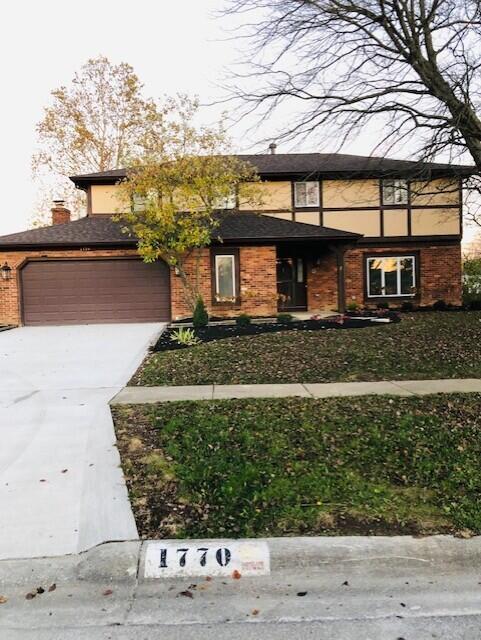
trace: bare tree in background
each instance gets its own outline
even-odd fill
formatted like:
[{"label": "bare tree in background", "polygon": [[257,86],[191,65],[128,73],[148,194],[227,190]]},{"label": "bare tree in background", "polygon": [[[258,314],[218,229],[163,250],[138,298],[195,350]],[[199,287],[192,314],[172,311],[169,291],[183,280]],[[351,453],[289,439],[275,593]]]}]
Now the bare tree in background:
[{"label": "bare tree in background", "polygon": [[481,171],[481,4],[475,0],[228,0],[224,14],[238,14],[246,30],[237,38],[248,45],[247,72],[235,76],[232,85],[234,96],[242,98],[242,113],[258,113],[261,123],[287,104],[296,109],[296,119],[285,123],[280,139],[289,140],[326,131],[338,136],[341,145],[370,123],[383,127],[383,138],[380,144],[383,148],[409,144],[411,158],[428,161],[441,154],[451,161],[469,153],[477,168]]},{"label": "bare tree in background", "polygon": [[[79,194],[68,179],[70,175],[108,170],[122,167],[125,158],[140,155],[162,136],[167,116],[173,109],[173,101],[168,100],[161,104],[143,95],[141,82],[128,63],[112,64],[106,57],[100,56],[87,62],[74,77],[70,85],[52,91],[52,104],[45,108],[43,119],[37,124],[38,148],[32,159],[34,176],[42,186],[39,201],[45,207],[52,196],[61,197],[67,200],[72,208],[79,210]],[[35,216],[34,223],[38,225],[46,222],[43,212]]]}]

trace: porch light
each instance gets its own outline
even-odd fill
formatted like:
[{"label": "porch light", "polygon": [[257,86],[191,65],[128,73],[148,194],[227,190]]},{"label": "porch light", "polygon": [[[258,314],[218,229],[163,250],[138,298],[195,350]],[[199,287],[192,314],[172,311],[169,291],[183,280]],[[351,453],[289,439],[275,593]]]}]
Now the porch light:
[{"label": "porch light", "polygon": [[11,268],[6,261],[1,268],[1,276],[2,280],[10,280],[11,278],[11,273],[12,269]]}]

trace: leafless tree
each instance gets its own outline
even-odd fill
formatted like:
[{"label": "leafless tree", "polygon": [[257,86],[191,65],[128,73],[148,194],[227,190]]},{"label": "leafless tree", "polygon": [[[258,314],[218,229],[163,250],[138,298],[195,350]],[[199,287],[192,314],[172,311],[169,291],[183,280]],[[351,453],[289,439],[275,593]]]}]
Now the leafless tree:
[{"label": "leafless tree", "polygon": [[257,111],[261,122],[291,102],[297,107],[295,119],[285,124],[280,137],[289,140],[327,130],[336,134],[341,142],[350,139],[369,123],[380,125],[383,132],[382,146],[408,144],[412,156],[424,160],[432,159],[441,153],[451,161],[468,152],[481,171],[481,76],[481,6],[479,0],[226,0],[225,14],[241,16],[245,31],[236,37],[246,39],[249,68],[236,75],[231,85],[235,96],[242,98],[243,113]]}]

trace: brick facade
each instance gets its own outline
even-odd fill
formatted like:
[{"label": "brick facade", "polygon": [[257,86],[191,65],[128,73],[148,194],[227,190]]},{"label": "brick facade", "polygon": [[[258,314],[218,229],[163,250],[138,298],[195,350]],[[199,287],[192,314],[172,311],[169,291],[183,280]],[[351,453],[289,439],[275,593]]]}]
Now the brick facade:
[{"label": "brick facade", "polygon": [[[370,255],[394,254],[392,253],[417,255],[420,280],[416,297],[413,301],[416,305],[423,306],[431,305],[438,300],[442,300],[449,304],[458,305],[462,304],[462,263],[460,242],[450,244],[423,244],[418,245],[414,244],[373,248],[361,247],[347,251],[345,258],[345,296],[346,304],[356,301],[359,305],[374,306],[378,303],[367,299],[365,291],[365,258]],[[394,306],[406,298],[397,299],[385,299]]]},{"label": "brick facade", "polygon": [[[246,246],[239,248],[240,282],[240,305],[215,305],[212,298],[211,256],[209,248],[200,250],[190,257],[186,265],[186,271],[192,278],[196,271],[196,264],[199,260],[199,289],[210,314],[214,316],[233,316],[243,313],[260,316],[277,314],[276,254],[276,246]],[[171,284],[172,316],[174,320],[191,315],[191,311],[185,299],[185,295],[180,277],[171,272]]]},{"label": "brick facade", "polygon": [[307,302],[309,311],[329,311],[338,309],[338,280],[337,259],[336,254],[332,251],[328,251],[316,260],[307,261]]},{"label": "brick facade", "polygon": [[[365,293],[365,258],[369,255],[392,253],[407,254],[415,253],[418,259],[420,276],[415,304],[422,306],[431,305],[439,299],[456,306],[462,303],[462,283],[461,246],[459,242],[451,244],[412,244],[383,247],[356,247],[345,252],[345,304],[355,301],[362,306],[375,306],[377,301],[367,301]],[[195,274],[195,262],[199,259],[200,290],[210,314],[216,316],[233,316],[243,313],[260,316],[276,315],[277,311],[276,260],[276,246],[239,246],[240,280],[240,304],[225,306],[212,304],[211,251],[207,247],[189,259],[188,269],[191,274]],[[43,258],[64,258],[83,259],[136,256],[136,249],[55,250],[5,251],[0,252],[0,264],[7,262],[12,269],[12,278],[6,281],[0,280],[0,324],[21,324],[21,316],[19,288],[20,279],[18,269],[26,259]],[[335,310],[338,306],[338,287],[336,254],[327,249],[318,259],[306,261],[308,311]],[[180,278],[171,270],[171,303],[173,319],[189,316],[191,311],[186,303]],[[394,306],[403,300],[386,299]]]}]

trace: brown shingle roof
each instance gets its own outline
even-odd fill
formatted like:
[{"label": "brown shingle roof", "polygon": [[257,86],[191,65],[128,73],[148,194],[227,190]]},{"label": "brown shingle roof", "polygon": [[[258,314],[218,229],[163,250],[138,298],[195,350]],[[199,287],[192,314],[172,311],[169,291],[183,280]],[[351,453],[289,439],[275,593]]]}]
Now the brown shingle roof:
[{"label": "brown shingle roof", "polygon": [[[445,175],[453,176],[467,176],[477,172],[476,167],[472,166],[441,163],[425,163],[414,161],[393,159],[382,157],[361,156],[347,154],[294,153],[284,154],[237,155],[237,157],[255,166],[261,177],[286,176],[299,177],[304,179],[310,176],[321,177],[379,177],[394,176],[427,178]],[[84,186],[91,183],[111,183],[126,177],[126,169],[117,169],[109,171],[74,176],[70,178],[77,186]]]},{"label": "brown shingle roof", "polygon": [[[113,221],[109,216],[92,215],[76,221],[12,234],[0,237],[0,248],[57,247],[101,246],[135,246],[136,238],[122,232],[121,224]],[[226,242],[241,241],[259,242],[265,240],[271,241],[341,239],[357,239],[359,235],[329,228],[289,221],[252,213],[240,213],[227,216],[213,234],[215,240],[219,238]]]}]

